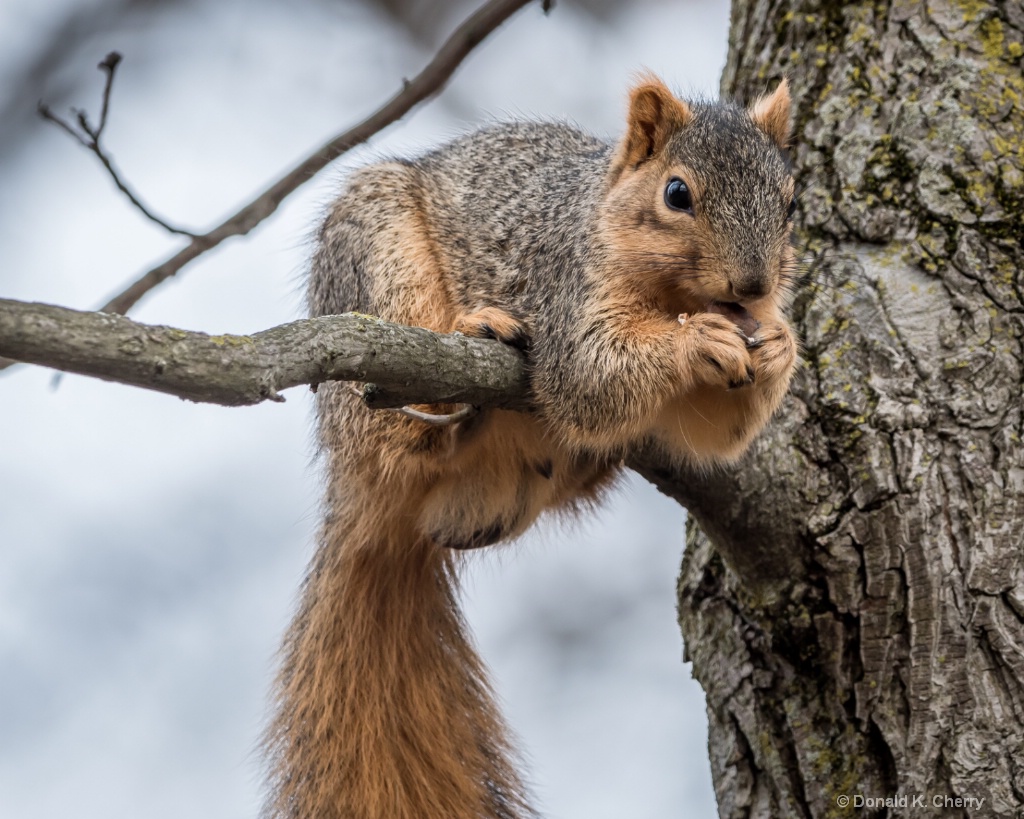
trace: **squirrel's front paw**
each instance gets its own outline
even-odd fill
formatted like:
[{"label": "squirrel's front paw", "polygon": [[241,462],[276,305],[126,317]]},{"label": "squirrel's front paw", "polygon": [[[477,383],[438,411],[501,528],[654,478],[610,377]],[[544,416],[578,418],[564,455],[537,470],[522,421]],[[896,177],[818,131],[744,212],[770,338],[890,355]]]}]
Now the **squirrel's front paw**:
[{"label": "squirrel's front paw", "polygon": [[757,382],[769,382],[784,379],[789,380],[797,358],[797,343],[791,329],[783,321],[769,321],[762,324],[756,336],[757,346],[751,351]]},{"label": "squirrel's front paw", "polygon": [[463,315],[456,322],[453,331],[470,337],[495,339],[521,350],[527,350],[530,339],[527,329],[522,322],[501,309],[493,307],[487,307],[472,313]]},{"label": "squirrel's front paw", "polygon": [[747,345],[747,335],[730,319],[716,313],[699,313],[688,317],[681,317],[680,349],[682,362],[692,386],[704,384],[733,389],[751,384],[755,381],[755,370]]}]

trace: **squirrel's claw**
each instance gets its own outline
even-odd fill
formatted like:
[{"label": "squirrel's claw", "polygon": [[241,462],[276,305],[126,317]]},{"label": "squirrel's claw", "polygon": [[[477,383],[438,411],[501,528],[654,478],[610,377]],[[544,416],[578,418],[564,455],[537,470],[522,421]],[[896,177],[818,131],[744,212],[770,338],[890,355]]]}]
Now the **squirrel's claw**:
[{"label": "squirrel's claw", "polygon": [[466,404],[459,410],[453,413],[445,414],[432,414],[413,409],[407,406],[391,410],[405,416],[435,426],[442,426],[453,425],[474,416],[479,412],[478,408],[472,405]]},{"label": "squirrel's claw", "polygon": [[741,381],[734,381],[729,383],[728,390],[732,390],[748,386],[754,383],[755,379],[755,372],[752,366],[748,365],[746,369],[746,378]]},{"label": "squirrel's claw", "polygon": [[[428,413],[406,406],[395,408],[386,408],[392,411],[413,419],[435,426],[442,426],[453,425],[473,417],[479,412],[479,408],[466,403],[462,408],[453,413],[441,414]],[[348,389],[354,395],[363,398],[364,394],[362,390],[354,384],[348,383]]]}]

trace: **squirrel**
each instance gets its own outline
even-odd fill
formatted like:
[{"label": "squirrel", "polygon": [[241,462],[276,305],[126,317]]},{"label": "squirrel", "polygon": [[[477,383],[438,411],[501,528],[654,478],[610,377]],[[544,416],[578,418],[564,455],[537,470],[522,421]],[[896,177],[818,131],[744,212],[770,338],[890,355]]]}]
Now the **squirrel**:
[{"label": "squirrel", "polygon": [[270,778],[266,816],[282,819],[518,819],[533,816],[487,677],[458,606],[458,574],[464,551],[500,543],[524,532],[544,511],[585,509],[613,481],[633,447],[651,442],[676,462],[709,468],[739,458],[783,400],[797,359],[797,342],[783,315],[795,263],[790,241],[795,189],[785,152],[792,126],[787,82],[746,109],[727,102],[684,102],[654,76],[645,76],[631,89],[625,135],[614,145],[567,125],[517,122],[487,126],[417,158],[383,161],[354,172],[322,222],[311,266],[307,297],[313,316],[357,311],[439,332],[500,339],[526,351],[534,411],[488,410],[450,426],[432,426],[399,414],[368,410],[345,384],[323,383],[317,393],[319,441],[326,469],[325,517],[294,620],[284,639],[274,715],[265,740]]}]

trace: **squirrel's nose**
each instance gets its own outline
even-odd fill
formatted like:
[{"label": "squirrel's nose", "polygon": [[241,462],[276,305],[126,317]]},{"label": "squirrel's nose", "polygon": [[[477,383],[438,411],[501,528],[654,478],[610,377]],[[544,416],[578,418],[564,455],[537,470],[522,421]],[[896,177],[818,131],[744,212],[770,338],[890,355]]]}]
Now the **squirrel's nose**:
[{"label": "squirrel's nose", "polygon": [[759,298],[765,295],[769,292],[769,286],[767,281],[762,279],[751,279],[740,282],[731,282],[731,288],[738,300]]}]

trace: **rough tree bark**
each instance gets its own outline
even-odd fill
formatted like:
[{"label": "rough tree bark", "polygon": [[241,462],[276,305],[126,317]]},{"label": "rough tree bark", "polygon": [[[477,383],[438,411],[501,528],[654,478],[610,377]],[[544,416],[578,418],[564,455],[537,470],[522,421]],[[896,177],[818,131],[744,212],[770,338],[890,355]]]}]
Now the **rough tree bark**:
[{"label": "rough tree bark", "polygon": [[804,342],[804,366],[783,413],[740,468],[705,478],[665,474],[649,464],[640,468],[692,511],[679,586],[680,620],[696,676],[707,692],[712,767],[721,817],[932,816],[1024,816],[1024,448],[1022,444],[1022,338],[1024,334],[1024,6],[1017,0],[948,0],[838,3],[809,0],[735,0],[723,93],[746,101],[786,73],[798,98],[794,158],[803,219],[796,243],[810,248],[813,263],[795,299],[794,318]]}]

